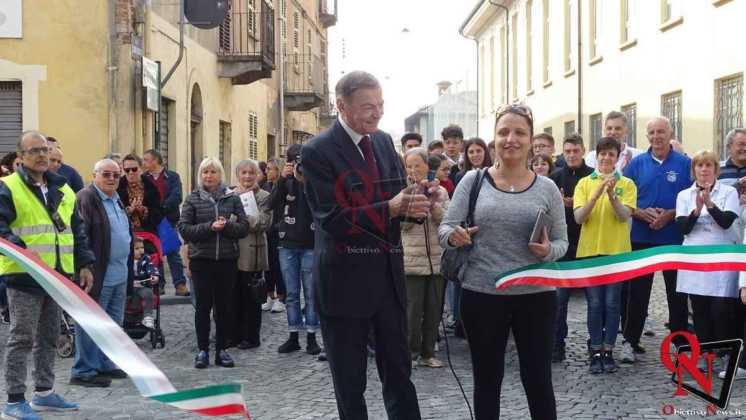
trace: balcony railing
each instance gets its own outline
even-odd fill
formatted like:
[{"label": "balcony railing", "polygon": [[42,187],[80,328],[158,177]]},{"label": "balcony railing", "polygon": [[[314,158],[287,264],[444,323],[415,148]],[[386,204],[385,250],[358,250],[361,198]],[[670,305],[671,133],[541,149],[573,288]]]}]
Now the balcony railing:
[{"label": "balcony railing", "polygon": [[319,3],[319,18],[323,26],[327,28],[336,24],[337,20],[337,0],[321,0]]},{"label": "balcony railing", "polygon": [[[233,78],[235,83],[246,83],[266,77],[271,77],[271,71],[275,66],[275,36],[274,11],[265,0],[233,0],[225,19],[219,28],[218,35],[218,48],[217,53],[219,61],[224,64],[220,76]],[[241,65],[235,63],[253,63],[253,65]]]},{"label": "balcony railing", "polygon": [[285,91],[288,93],[311,93],[318,94],[321,98],[326,89],[324,81],[325,67],[323,62],[320,57],[300,54],[290,54],[286,56],[285,85]]}]

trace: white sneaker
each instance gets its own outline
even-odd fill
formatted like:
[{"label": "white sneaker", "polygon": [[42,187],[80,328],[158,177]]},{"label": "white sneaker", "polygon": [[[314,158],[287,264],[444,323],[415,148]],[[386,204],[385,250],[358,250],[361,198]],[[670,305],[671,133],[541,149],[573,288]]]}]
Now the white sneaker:
[{"label": "white sneaker", "polygon": [[624,342],[621,347],[620,354],[620,359],[622,363],[633,363],[636,361],[636,357],[634,353],[633,349],[630,343]]},{"label": "white sneaker", "polygon": [[278,299],[273,301],[274,302],[271,308],[271,312],[274,313],[278,313],[286,311],[285,310],[285,304]]},{"label": "white sneaker", "polygon": [[261,305],[261,309],[264,311],[269,311],[272,309],[273,305],[273,299],[269,297],[267,297],[267,299],[265,303]]},{"label": "white sneaker", "polygon": [[[742,380],[746,379],[746,369],[740,368],[739,366],[736,371],[735,378],[733,379],[738,380]],[[718,374],[719,379],[725,379],[726,373],[726,371],[723,371]]]},{"label": "white sneaker", "polygon": [[142,325],[149,329],[153,329],[154,327],[154,320],[153,318],[149,316],[146,316],[143,318]]}]

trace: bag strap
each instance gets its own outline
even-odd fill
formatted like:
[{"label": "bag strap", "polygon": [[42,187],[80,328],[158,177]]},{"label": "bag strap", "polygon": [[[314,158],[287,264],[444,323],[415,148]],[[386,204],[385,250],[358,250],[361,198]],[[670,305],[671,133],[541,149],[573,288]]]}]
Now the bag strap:
[{"label": "bag strap", "polygon": [[470,191],[469,197],[468,214],[467,212],[466,223],[467,227],[470,227],[474,225],[474,213],[477,200],[481,189],[481,185],[486,175],[487,167],[478,171],[476,175]]}]

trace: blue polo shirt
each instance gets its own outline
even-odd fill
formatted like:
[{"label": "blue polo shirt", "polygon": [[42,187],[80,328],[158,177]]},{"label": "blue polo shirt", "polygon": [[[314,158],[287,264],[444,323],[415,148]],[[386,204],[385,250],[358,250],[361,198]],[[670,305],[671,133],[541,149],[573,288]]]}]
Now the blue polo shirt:
[{"label": "blue polo shirt", "polygon": [[127,262],[129,257],[131,237],[128,217],[125,211],[119,204],[119,197],[116,190],[111,198],[94,185],[105,209],[109,223],[110,231],[110,249],[108,263],[102,286],[117,286],[126,282],[128,275],[128,271]]},{"label": "blue polo shirt", "polygon": [[[652,207],[669,210],[676,208],[676,200],[679,192],[690,187],[693,182],[691,176],[691,160],[686,156],[671,149],[666,159],[660,163],[654,158],[650,149],[645,153],[641,154],[631,160],[624,171],[624,176],[633,180],[637,187],[637,209],[643,209]],[[635,242],[660,245],[682,244],[683,236],[673,220],[660,230],[651,230],[649,225],[634,218],[631,233],[631,242]]]}]

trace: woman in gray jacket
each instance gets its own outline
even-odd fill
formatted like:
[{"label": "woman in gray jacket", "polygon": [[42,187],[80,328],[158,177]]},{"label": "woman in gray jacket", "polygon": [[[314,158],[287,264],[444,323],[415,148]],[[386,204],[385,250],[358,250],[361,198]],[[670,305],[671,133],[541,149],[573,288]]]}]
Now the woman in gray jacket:
[{"label": "woman in gray jacket", "polygon": [[249,234],[238,242],[240,254],[238,261],[238,269],[233,297],[233,318],[232,339],[239,349],[248,349],[258,347],[260,343],[261,315],[261,305],[266,299],[264,272],[269,269],[268,259],[267,238],[266,233],[272,223],[272,213],[268,203],[270,193],[260,188],[259,181],[261,172],[256,161],[250,160],[242,160],[235,166],[235,175],[239,185],[231,191],[242,199],[249,223]]},{"label": "woman in gray jacket", "polygon": [[[555,261],[565,254],[568,244],[563,200],[556,185],[546,177],[537,176],[526,167],[533,134],[533,119],[530,109],[522,105],[507,105],[497,111],[495,129],[496,152],[499,164],[489,168],[484,172],[474,212],[474,226],[467,229],[459,226],[467,217],[470,190],[476,178],[477,170],[467,173],[457,187],[439,232],[441,246],[449,249],[472,245],[462,280],[463,291],[460,311],[470,348],[474,380],[474,413],[477,420],[500,418],[500,387],[503,379],[505,350],[509,333],[512,329],[518,351],[521,378],[527,397],[532,419],[556,420],[556,406],[551,377],[551,359],[556,303],[555,288],[542,286],[514,286],[498,291],[495,285],[497,274],[544,261]],[[538,242],[529,243],[538,211],[544,211],[549,220]]]},{"label": "woman in gray jacket", "polygon": [[210,315],[214,307],[214,317],[216,325],[215,356],[215,364],[224,367],[234,367],[234,362],[225,350],[231,322],[231,297],[236,276],[239,253],[238,241],[249,233],[249,224],[239,197],[235,194],[228,192],[224,184],[224,170],[220,161],[214,158],[205,158],[200,164],[198,172],[200,180],[198,188],[189,195],[182,206],[178,230],[188,245],[189,265],[196,294],[195,323],[199,352],[195,358],[195,367],[199,369],[207,367],[209,362]]}]

